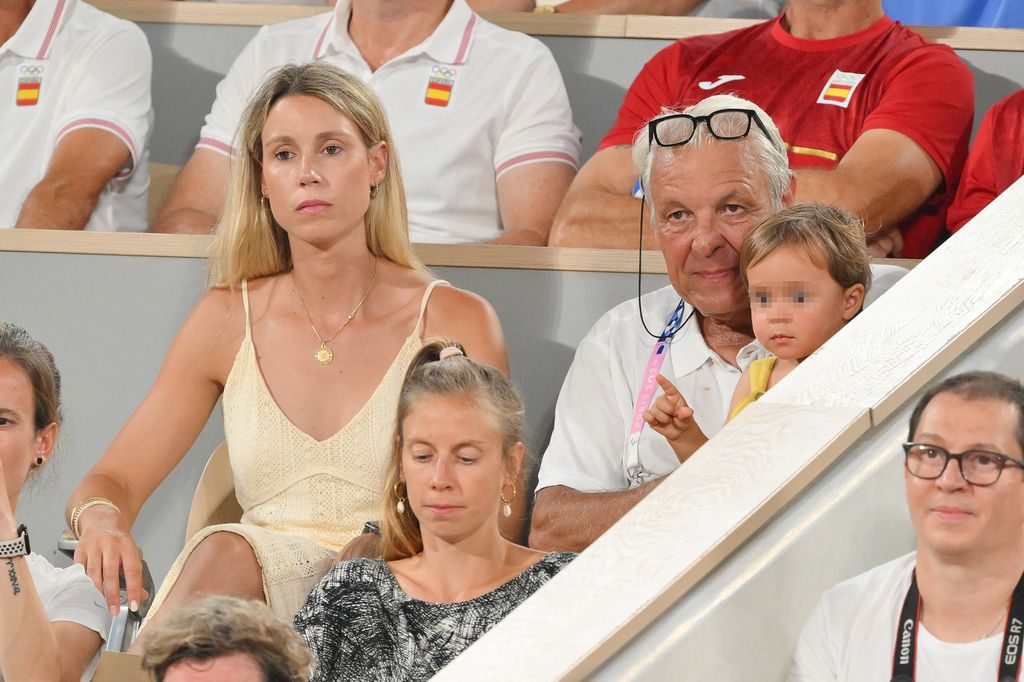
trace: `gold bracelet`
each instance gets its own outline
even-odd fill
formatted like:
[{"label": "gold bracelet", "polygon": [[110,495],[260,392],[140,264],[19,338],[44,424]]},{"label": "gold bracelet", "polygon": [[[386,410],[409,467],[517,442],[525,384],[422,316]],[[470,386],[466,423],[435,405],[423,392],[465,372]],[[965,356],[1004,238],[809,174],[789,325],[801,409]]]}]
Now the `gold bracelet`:
[{"label": "gold bracelet", "polygon": [[118,514],[121,511],[117,505],[109,499],[101,497],[92,497],[86,499],[76,506],[71,515],[71,528],[73,535],[76,540],[80,539],[80,529],[79,525],[81,514],[87,509],[94,506],[101,505],[112,507]]},{"label": "gold bracelet", "polygon": [[537,5],[533,11],[535,13],[558,13],[557,6],[553,5]]}]

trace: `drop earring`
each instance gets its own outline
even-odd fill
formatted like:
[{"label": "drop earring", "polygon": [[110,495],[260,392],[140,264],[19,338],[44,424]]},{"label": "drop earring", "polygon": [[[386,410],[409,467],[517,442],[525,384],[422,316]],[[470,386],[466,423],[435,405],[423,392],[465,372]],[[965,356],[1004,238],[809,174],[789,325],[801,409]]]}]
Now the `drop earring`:
[{"label": "drop earring", "polygon": [[514,484],[511,484],[512,488],[511,498],[506,499],[503,490],[498,494],[502,503],[502,512],[504,517],[507,518],[511,517],[512,513],[511,504],[514,500],[517,492]]},{"label": "drop earring", "polygon": [[403,483],[401,481],[397,481],[394,486],[393,489],[394,494],[397,499],[395,506],[396,510],[400,515],[405,513],[406,509],[405,501],[405,497],[399,493],[398,487]]}]

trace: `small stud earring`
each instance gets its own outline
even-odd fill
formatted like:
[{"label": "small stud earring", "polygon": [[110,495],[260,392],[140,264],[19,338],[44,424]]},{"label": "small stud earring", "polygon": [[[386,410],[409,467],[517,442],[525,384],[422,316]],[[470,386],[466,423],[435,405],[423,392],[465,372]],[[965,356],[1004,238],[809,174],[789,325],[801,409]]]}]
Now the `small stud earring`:
[{"label": "small stud earring", "polygon": [[41,456],[36,458],[35,463],[36,466],[39,467],[43,465],[45,461],[43,457],[42,458]]}]

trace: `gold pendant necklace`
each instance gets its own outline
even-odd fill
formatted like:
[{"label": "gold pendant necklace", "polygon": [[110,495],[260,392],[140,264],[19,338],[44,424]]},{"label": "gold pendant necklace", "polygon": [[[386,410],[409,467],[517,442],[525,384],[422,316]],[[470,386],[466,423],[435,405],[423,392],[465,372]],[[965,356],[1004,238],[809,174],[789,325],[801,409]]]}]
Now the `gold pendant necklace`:
[{"label": "gold pendant necklace", "polygon": [[333,341],[352,320],[367,298],[375,281],[377,270],[377,258],[373,257],[374,267],[370,281],[362,297],[343,323],[331,337],[325,340],[318,332],[303,298],[294,285],[293,278],[293,291],[300,302],[308,318],[310,325],[320,344],[313,357],[320,365],[327,365],[333,360],[334,354],[328,344]]}]

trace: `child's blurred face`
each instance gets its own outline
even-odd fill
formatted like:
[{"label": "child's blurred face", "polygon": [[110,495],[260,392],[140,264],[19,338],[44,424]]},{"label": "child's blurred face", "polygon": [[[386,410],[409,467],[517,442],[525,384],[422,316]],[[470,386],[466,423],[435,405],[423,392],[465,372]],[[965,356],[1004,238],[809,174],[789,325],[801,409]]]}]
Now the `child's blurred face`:
[{"label": "child's blurred face", "polygon": [[849,321],[860,309],[864,294],[864,285],[856,284],[845,290],[833,279],[825,267],[816,263],[801,247],[781,246],[747,269],[748,286],[754,334],[767,350],[781,359],[802,360],[811,354]]}]

